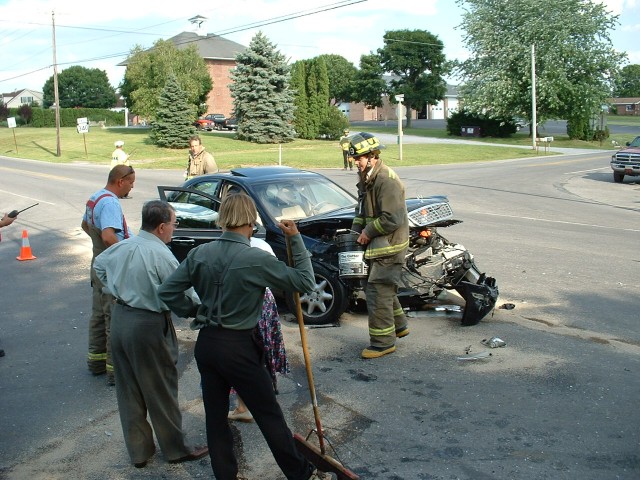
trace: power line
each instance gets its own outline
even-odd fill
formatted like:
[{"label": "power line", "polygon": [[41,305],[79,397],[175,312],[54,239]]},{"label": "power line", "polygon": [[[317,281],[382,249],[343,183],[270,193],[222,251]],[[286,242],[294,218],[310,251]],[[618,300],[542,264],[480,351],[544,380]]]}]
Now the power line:
[{"label": "power line", "polygon": [[[292,20],[309,16],[365,2],[368,0],[342,0],[342,1],[324,6],[271,18],[258,22],[251,23],[232,28],[208,35],[217,37],[231,34]],[[99,31],[119,33],[153,35],[158,36],[158,34],[144,32],[140,32],[141,29],[133,31],[111,29],[92,27],[86,27],[63,25],[57,25],[57,28],[67,28]],[[129,52],[119,52],[121,53],[112,54],[69,62],[58,63],[58,65],[79,64],[121,57],[129,54]],[[47,65],[47,66],[27,73],[4,79],[0,79],[0,83],[27,76],[33,73],[52,67],[54,65]],[[198,38],[179,43],[182,45],[196,42],[202,39]],[[44,24],[33,22],[20,22],[27,24],[44,26]],[[145,28],[151,28],[175,21],[173,20]],[[5,20],[0,20],[0,22],[5,22]]]}]

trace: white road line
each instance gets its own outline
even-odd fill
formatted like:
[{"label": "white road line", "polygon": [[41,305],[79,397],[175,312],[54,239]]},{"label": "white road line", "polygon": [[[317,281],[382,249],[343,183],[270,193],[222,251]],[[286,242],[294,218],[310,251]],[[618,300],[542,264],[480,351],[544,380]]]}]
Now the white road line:
[{"label": "white road line", "polygon": [[603,167],[601,168],[586,170],[570,172],[566,172],[563,174],[567,175],[583,173],[587,173],[596,171],[605,170],[610,170],[610,167]]},{"label": "white road line", "polygon": [[583,226],[606,229],[627,231],[632,232],[640,232],[640,229],[636,229],[615,227],[604,226],[595,224],[588,224],[584,223],[555,220],[544,219],[532,217],[527,217],[512,215],[501,214],[482,212],[476,212],[478,214],[519,219],[552,223],[566,224],[569,225]]},{"label": "white road line", "polygon": [[40,199],[23,195],[18,194],[16,193],[3,190],[0,190],[0,192],[4,193],[18,197],[36,201],[35,202],[48,204],[53,206],[56,204],[54,203],[48,202]]}]

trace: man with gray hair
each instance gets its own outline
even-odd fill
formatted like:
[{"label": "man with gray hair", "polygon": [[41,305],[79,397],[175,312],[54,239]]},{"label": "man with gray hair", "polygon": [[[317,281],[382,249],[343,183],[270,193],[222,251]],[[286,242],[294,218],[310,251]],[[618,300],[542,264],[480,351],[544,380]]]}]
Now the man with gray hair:
[{"label": "man with gray hair", "polygon": [[[170,464],[201,458],[209,452],[205,446],[191,451],[185,444],[181,414],[178,403],[178,374],[176,366],[178,358],[178,342],[169,309],[157,295],[157,288],[178,267],[178,262],[167,246],[177,225],[174,209],[166,202],[154,200],[144,204],[142,212],[142,226],[138,235],[113,245],[95,258],[94,269],[101,282],[108,287],[114,298],[111,322],[111,352],[116,375],[116,393],[125,442],[131,460],[138,469],[144,467],[155,451],[152,429],[146,418],[148,412],[160,447]],[[191,289],[182,293],[192,301],[198,301]]]}]

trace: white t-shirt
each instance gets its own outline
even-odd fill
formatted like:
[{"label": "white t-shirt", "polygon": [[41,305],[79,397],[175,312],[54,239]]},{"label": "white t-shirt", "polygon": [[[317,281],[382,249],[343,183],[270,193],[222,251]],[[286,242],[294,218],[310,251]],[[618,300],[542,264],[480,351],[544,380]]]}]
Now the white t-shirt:
[{"label": "white t-shirt", "polygon": [[259,248],[270,253],[271,255],[275,256],[275,254],[271,246],[264,240],[259,238],[253,237],[250,238],[250,243],[251,247],[254,247]]}]

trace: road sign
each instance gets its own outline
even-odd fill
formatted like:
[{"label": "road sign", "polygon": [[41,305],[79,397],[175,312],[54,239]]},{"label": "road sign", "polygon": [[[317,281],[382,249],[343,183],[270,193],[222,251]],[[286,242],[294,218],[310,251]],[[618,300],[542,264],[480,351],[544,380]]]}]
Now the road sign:
[{"label": "road sign", "polygon": [[81,124],[79,124],[77,125],[77,129],[78,133],[88,133],[89,131],[89,125],[85,123]]},{"label": "road sign", "polygon": [[16,128],[16,122],[15,117],[8,117],[7,120],[8,128]]},{"label": "road sign", "polygon": [[88,124],[88,119],[87,117],[83,117],[81,118],[77,118],[77,124],[79,125],[84,124]]}]

